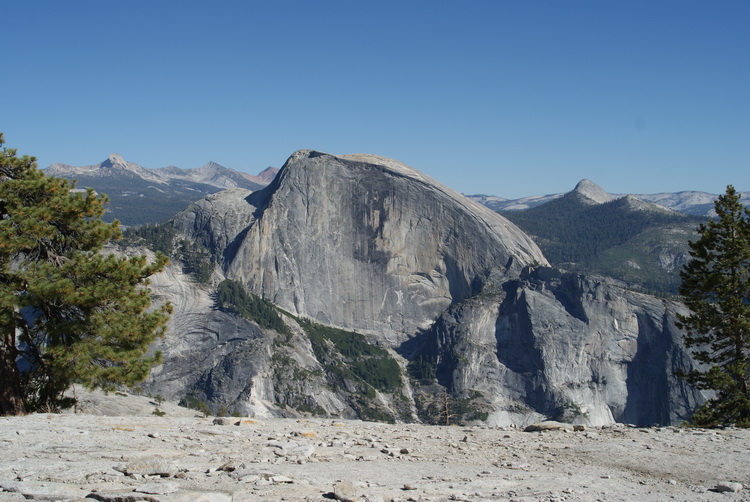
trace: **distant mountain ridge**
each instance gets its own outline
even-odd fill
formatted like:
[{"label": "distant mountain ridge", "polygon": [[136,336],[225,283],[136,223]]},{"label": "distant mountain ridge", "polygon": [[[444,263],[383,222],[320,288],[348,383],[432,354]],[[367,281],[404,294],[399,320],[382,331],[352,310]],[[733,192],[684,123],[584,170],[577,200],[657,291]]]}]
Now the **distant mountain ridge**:
[{"label": "distant mountain ridge", "polygon": [[145,168],[138,164],[127,161],[119,154],[112,154],[102,163],[85,166],[75,166],[59,163],[52,164],[44,171],[49,175],[69,178],[74,176],[95,177],[110,177],[129,173],[150,181],[163,184],[168,183],[172,180],[179,180],[211,185],[220,188],[244,188],[255,190],[262,188],[272,181],[279,169],[270,166],[257,175],[252,175],[227,168],[212,161],[199,168],[184,169],[174,166],[170,166],[153,169]]},{"label": "distant mountain ridge", "polygon": [[85,166],[72,166],[60,163],[51,164],[45,171],[48,175],[78,180],[78,188],[92,188],[98,192],[106,194],[110,199],[105,220],[117,219],[126,226],[163,222],[193,202],[215,192],[231,188],[241,188],[255,191],[264,188],[274,179],[278,169],[270,166],[256,175],[238,172],[211,161],[200,168],[182,169],[174,166],[152,169],[125,160],[121,155],[112,154],[101,163]]},{"label": "distant mountain ridge", "polygon": [[[590,195],[596,192],[597,196],[589,198],[598,202],[605,202],[599,198],[608,196],[610,200],[631,195],[643,201],[653,203],[681,213],[697,216],[708,216],[712,214],[713,202],[719,195],[696,191],[665,192],[653,194],[610,194],[590,180],[582,179],[574,190],[580,190],[586,192]],[[497,196],[481,194],[470,195],[466,196],[496,211],[519,211],[533,208],[564,196],[565,192],[556,194],[538,195],[529,196],[516,199],[508,199]],[[750,206],[750,192],[740,192],[741,202],[746,206]]]},{"label": "distant mountain ridge", "polygon": [[83,166],[73,166],[60,163],[54,163],[44,170],[49,176],[68,177],[101,177],[124,176],[136,176],[148,181],[164,184],[168,181],[154,172],[139,165],[125,160],[118,154],[111,154],[107,159],[98,164]]},{"label": "distant mountain ridge", "polygon": [[675,293],[679,284],[679,270],[689,258],[688,240],[694,239],[696,227],[707,217],[686,214],[632,195],[619,196],[610,194],[589,180],[581,180],[572,191],[525,210],[512,210],[498,211],[528,233],[540,247],[553,265],[568,270],[589,274],[600,274],[621,280],[634,287],[666,293]]}]

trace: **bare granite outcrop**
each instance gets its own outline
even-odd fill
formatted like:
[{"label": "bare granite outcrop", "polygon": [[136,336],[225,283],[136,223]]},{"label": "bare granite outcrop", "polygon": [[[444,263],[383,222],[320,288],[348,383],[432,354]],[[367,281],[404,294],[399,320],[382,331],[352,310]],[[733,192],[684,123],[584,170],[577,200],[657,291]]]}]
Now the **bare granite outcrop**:
[{"label": "bare granite outcrop", "polygon": [[[619,424],[601,427],[574,427],[547,422],[526,429],[488,426],[448,427],[323,419],[220,419],[192,416],[172,403],[161,403],[165,416],[154,416],[149,411],[156,403],[145,397],[80,393],[89,413],[0,417],[0,500],[84,501],[221,502],[350,500],[354,502],[445,501],[661,501],[747,501],[750,485],[747,458],[750,447],[750,430],[738,429],[635,428]],[[113,410],[130,410],[112,417]]]},{"label": "bare granite outcrop", "polygon": [[[676,377],[674,372],[694,367],[674,323],[682,305],[631,291],[609,279],[580,276],[553,269],[533,241],[508,220],[399,162],[371,155],[336,156],[303,149],[291,156],[273,182],[262,191],[227,190],[195,203],[170,221],[182,238],[204,245],[216,262],[215,279],[230,278],[280,308],[292,335],[282,335],[217,308],[211,286],[196,284],[175,265],[154,280],[155,291],[176,306],[167,337],[155,346],[164,353],[164,363],[154,371],[145,388],[171,398],[192,395],[208,403],[214,411],[221,407],[256,416],[289,416],[312,415],[349,418],[388,417],[398,421],[433,421],[437,402],[444,393],[460,408],[460,420],[506,425],[551,419],[591,425],[625,422],[643,425],[680,423],[705,397]],[[364,334],[370,344],[386,350],[399,364],[401,381],[396,390],[357,386],[344,370],[328,371],[339,362],[316,351],[300,322],[304,319]]]}]

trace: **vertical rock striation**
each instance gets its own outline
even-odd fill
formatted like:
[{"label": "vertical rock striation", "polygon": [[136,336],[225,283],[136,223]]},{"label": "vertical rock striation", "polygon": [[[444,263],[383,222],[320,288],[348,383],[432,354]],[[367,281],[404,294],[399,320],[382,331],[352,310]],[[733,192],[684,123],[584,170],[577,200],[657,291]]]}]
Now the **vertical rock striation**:
[{"label": "vertical rock striation", "polygon": [[472,298],[451,308],[438,321],[411,358],[421,357],[434,363],[438,380],[458,397],[481,396],[489,423],[497,425],[523,424],[546,419],[594,425],[622,422],[643,425],[678,423],[687,419],[692,409],[703,401],[701,393],[677,377],[677,370],[691,368],[693,364],[681,341],[681,335],[675,324],[675,312],[685,312],[680,304],[625,290],[606,280],[595,280],[542,267],[503,285],[504,292]]},{"label": "vertical rock striation", "polygon": [[[295,334],[290,339],[216,309],[207,290],[186,294],[202,301],[183,299],[175,291],[183,277],[155,282],[177,307],[168,337],[160,344],[165,363],[153,373],[149,388],[169,396],[197,394],[214,406],[231,403],[233,409],[256,414],[312,413],[333,416],[387,416],[407,421],[415,413],[428,420],[428,408],[445,388],[463,408],[463,416],[498,424],[523,424],[546,418],[593,425],[619,421],[645,425],[682,422],[704,397],[674,376],[677,369],[690,369],[693,363],[682,344],[674,316],[683,306],[626,290],[610,280],[589,278],[553,270],[532,240],[506,219],[397,161],[369,155],[336,156],[305,150],[292,154],[274,181],[262,191],[228,190],[202,200],[171,219],[181,236],[210,248],[221,274],[298,318],[284,318]],[[332,341],[308,338],[299,318],[366,334],[368,342],[389,350],[413,382],[397,391],[378,389],[350,375],[372,375],[375,365],[344,368],[336,358]]]},{"label": "vertical rock striation", "polygon": [[236,192],[214,197],[212,203],[223,210],[206,215],[206,203],[192,207],[176,219],[181,230],[197,235],[220,255],[227,276],[245,284],[248,289],[290,312],[325,324],[361,331],[392,345],[431,325],[435,318],[452,302],[463,300],[479,290],[488,269],[499,268],[509,277],[516,276],[524,265],[547,262],[532,240],[504,218],[396,161],[368,155],[334,156],[313,151],[298,151],[290,157],[272,185],[241,200]]}]

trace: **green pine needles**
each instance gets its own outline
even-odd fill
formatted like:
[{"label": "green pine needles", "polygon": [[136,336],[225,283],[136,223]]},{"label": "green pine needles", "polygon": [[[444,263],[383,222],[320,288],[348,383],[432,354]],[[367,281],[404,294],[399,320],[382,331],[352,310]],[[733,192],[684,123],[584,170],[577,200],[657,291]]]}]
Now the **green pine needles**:
[{"label": "green pine needles", "polygon": [[692,314],[679,317],[681,327],[686,330],[686,343],[702,367],[683,376],[701,389],[715,391],[715,396],[704,403],[691,418],[692,422],[699,426],[718,426],[729,424],[750,428],[750,211],[742,205],[734,188],[730,184],[725,194],[719,197],[715,203],[717,218],[698,228],[699,240],[690,243],[692,260],[682,270],[680,292]]},{"label": "green pine needles", "polygon": [[275,306],[254,294],[246,292],[243,286],[235,281],[227,280],[222,281],[218,286],[217,291],[217,302],[220,307],[228,311],[233,312],[258,323],[262,328],[266,328],[274,330],[289,337],[293,334],[283,321],[277,311]]},{"label": "green pine needles", "polygon": [[[39,170],[33,157],[16,157],[16,150],[3,148],[0,157],[0,342],[0,415],[58,409],[64,403],[63,394],[74,382],[89,388],[113,389],[118,385],[132,386],[145,379],[151,367],[160,360],[160,354],[147,355],[149,345],[164,332],[171,308],[168,303],[152,309],[147,277],[165,268],[168,259],[159,253],[152,264],[145,256],[123,257],[102,251],[104,244],[121,237],[118,222],[106,223],[101,220],[107,198],[91,191],[72,191],[75,185],[64,179],[49,177]],[[0,133],[0,147],[5,143]]]}]

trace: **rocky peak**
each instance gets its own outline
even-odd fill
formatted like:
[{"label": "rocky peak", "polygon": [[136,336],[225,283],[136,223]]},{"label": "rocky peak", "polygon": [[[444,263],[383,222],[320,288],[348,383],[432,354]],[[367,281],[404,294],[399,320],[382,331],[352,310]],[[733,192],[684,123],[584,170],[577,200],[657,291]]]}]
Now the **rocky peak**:
[{"label": "rocky peak", "polygon": [[108,159],[101,163],[101,167],[111,167],[116,166],[127,167],[128,164],[121,155],[114,153],[109,155]]},{"label": "rocky peak", "polygon": [[[488,273],[496,268],[509,277],[518,274],[525,265],[548,262],[534,242],[508,220],[396,160],[365,154],[338,156],[302,149],[290,156],[274,182],[262,191],[221,203],[231,205],[239,225],[214,224],[223,219],[209,214],[217,204],[192,207],[175,220],[182,230],[227,246],[213,251],[223,258],[226,276],[242,282],[249,290],[273,302],[288,311],[330,325],[371,334],[390,345],[431,324],[447,305],[476,293]],[[239,234],[228,235],[241,227]]]},{"label": "rocky peak", "polygon": [[100,169],[120,169],[136,173],[140,176],[145,177],[149,176],[154,178],[154,174],[147,169],[135,163],[127,161],[119,154],[113,153],[104,161],[97,166]]},{"label": "rocky peak", "polygon": [[279,169],[275,167],[271,167],[269,166],[258,174],[256,177],[265,182],[270,183],[275,177],[279,171]]},{"label": "rocky peak", "polygon": [[115,175],[112,171],[125,171],[128,176],[136,176],[148,181],[163,184],[168,182],[157,174],[135,163],[127,161],[119,154],[113,153],[104,161],[97,166],[89,166],[93,169],[99,171],[99,174],[109,176]]},{"label": "rocky peak", "polygon": [[587,179],[582,179],[576,186],[573,191],[574,192],[595,202],[596,203],[605,203],[615,199],[616,197],[608,193],[595,183]]},{"label": "rocky peak", "polygon": [[[210,160],[208,163],[196,169],[182,171],[196,181],[210,181],[212,177],[235,174],[233,172],[221,165]],[[225,188],[231,188],[230,186]]]},{"label": "rocky peak", "polygon": [[126,161],[121,155],[114,153],[109,155],[107,159],[102,162],[97,166],[91,166],[101,169],[122,169],[136,172],[138,171],[142,171],[146,172],[146,169],[137,164]]},{"label": "rocky peak", "polygon": [[48,175],[68,177],[114,178],[124,175],[129,178],[135,177],[139,177],[149,182],[163,184],[167,181],[157,174],[135,163],[126,161],[120,154],[113,153],[105,160],[98,164],[83,166],[72,166],[65,164],[58,163],[50,165],[45,171]]},{"label": "rocky peak", "polygon": [[634,195],[626,195],[620,199],[624,207],[633,211],[648,211],[661,213],[674,215],[678,215],[682,214],[678,212],[663,206],[659,204],[645,201]]},{"label": "rocky peak", "polygon": [[226,169],[225,167],[213,161],[209,161],[209,162],[200,168],[198,169],[205,171],[214,171],[222,169]]}]

